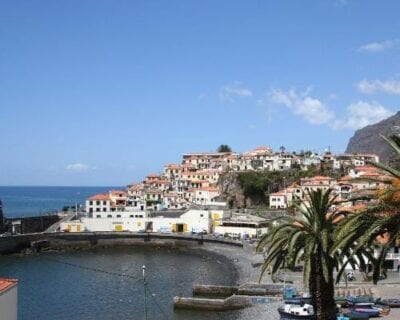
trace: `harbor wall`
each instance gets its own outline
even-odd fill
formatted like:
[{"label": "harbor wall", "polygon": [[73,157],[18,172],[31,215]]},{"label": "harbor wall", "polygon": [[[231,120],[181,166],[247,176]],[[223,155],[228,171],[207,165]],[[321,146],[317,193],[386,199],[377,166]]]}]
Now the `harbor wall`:
[{"label": "harbor wall", "polygon": [[37,216],[32,217],[14,218],[5,218],[4,221],[3,231],[8,232],[14,234],[29,234],[42,232],[52,225],[60,220],[59,216],[56,214],[51,215]]},{"label": "harbor wall", "polygon": [[[25,249],[31,248],[34,243],[46,243],[46,248],[60,249],[61,248],[84,248],[100,246],[118,246],[141,245],[172,246],[176,247],[201,245],[206,242],[211,243],[227,244],[232,246],[243,247],[242,243],[236,241],[230,240],[208,239],[197,236],[191,236],[175,234],[142,233],[116,232],[83,232],[81,233],[41,233],[18,235],[4,237],[0,237],[0,254],[18,253]],[[35,249],[40,248],[40,246],[35,246]]]}]

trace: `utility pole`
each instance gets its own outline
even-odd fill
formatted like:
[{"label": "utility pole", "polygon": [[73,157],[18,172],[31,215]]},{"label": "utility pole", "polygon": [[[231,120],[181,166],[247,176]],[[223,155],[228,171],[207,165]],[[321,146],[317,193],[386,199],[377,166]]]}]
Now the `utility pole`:
[{"label": "utility pole", "polygon": [[147,288],[146,275],[145,271],[146,267],[144,264],[142,267],[143,282],[144,288],[144,306],[145,320],[149,319],[148,318],[147,313]]}]

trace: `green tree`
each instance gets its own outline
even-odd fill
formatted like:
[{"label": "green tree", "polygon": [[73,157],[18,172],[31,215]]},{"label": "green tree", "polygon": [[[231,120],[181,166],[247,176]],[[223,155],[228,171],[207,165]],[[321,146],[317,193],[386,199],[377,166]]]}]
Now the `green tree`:
[{"label": "green tree", "polygon": [[270,185],[270,180],[268,172],[262,172],[248,171],[239,173],[238,178],[239,183],[243,190],[243,194],[246,200],[250,198],[254,205],[261,205],[266,203],[267,199],[266,195]]},{"label": "green tree", "polygon": [[[385,177],[371,180],[377,182],[381,182],[387,186],[375,193],[375,201],[364,210],[355,214],[351,214],[341,223],[337,233],[337,238],[341,239],[332,250],[339,250],[345,251],[356,243],[356,249],[364,247],[365,248],[371,247],[375,245],[379,246],[379,254],[373,265],[373,272],[372,279],[376,284],[384,271],[384,261],[389,250],[396,242],[400,237],[400,171],[392,167],[379,163],[369,163],[385,173]],[[400,157],[400,140],[399,136],[393,136],[388,138],[383,137],[396,153],[397,157]]]},{"label": "green tree", "polygon": [[222,144],[218,147],[217,152],[232,152],[232,150],[230,146],[226,144]]},{"label": "green tree", "polygon": [[273,279],[280,269],[286,266],[291,267],[300,261],[304,261],[304,268],[303,281],[308,287],[312,296],[312,302],[314,309],[315,316],[317,320],[332,320],[336,319],[336,306],[334,298],[334,282],[333,271],[338,265],[335,255],[330,255],[331,249],[335,243],[334,232],[335,223],[341,216],[337,213],[330,213],[329,210],[334,200],[332,196],[332,190],[324,191],[319,189],[308,193],[309,201],[309,205],[304,202],[302,206],[298,206],[302,216],[293,217],[291,216],[280,218],[283,221],[262,237],[257,247],[257,251],[266,251],[268,255],[263,265],[260,280],[266,271],[270,269]]}]

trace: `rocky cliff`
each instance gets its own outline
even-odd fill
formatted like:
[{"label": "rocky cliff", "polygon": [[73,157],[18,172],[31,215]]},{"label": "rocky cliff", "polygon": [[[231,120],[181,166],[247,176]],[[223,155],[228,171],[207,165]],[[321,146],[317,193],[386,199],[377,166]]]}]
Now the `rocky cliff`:
[{"label": "rocky cliff", "polygon": [[258,208],[268,206],[269,199],[268,195],[271,193],[276,192],[294,183],[299,183],[301,178],[313,176],[322,173],[314,168],[310,168],[309,170],[305,171],[297,169],[282,171],[257,171],[235,172],[226,172],[220,176],[218,184],[221,195],[219,200],[227,202],[231,208]]},{"label": "rocky cliff", "polygon": [[380,135],[389,136],[393,131],[393,127],[400,127],[400,111],[394,115],[373,125],[370,125],[356,131],[354,135],[349,141],[346,151],[346,153],[374,153],[380,156],[380,162],[386,163],[394,161],[394,154],[388,144],[384,142]]}]

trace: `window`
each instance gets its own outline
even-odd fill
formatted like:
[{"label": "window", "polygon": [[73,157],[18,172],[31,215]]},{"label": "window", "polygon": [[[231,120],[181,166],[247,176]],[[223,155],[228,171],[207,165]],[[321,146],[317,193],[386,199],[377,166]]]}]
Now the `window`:
[{"label": "window", "polygon": [[100,205],[100,201],[96,201],[96,205]]},{"label": "window", "polygon": [[89,205],[93,205],[93,201],[89,201]]},{"label": "window", "polygon": [[130,218],[134,218],[134,215],[130,215]]},{"label": "window", "polygon": [[103,212],[106,212],[106,208],[103,208]]},{"label": "window", "polygon": [[96,215],[96,218],[101,218],[101,215]]},{"label": "window", "polygon": [[96,208],[96,212],[100,212],[100,208]]},{"label": "window", "polygon": [[106,205],[106,201],[103,201],[103,205]]},{"label": "window", "polygon": [[117,218],[121,218],[121,215],[119,214],[116,215]]},{"label": "window", "polygon": [[112,218],[112,215],[110,214],[107,215],[108,218]]}]

